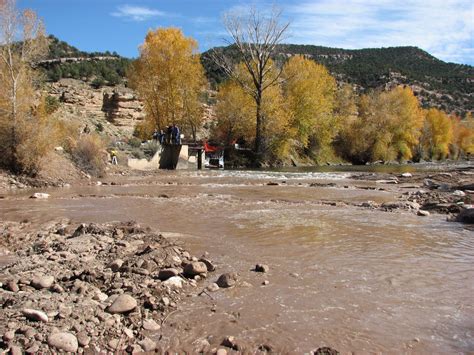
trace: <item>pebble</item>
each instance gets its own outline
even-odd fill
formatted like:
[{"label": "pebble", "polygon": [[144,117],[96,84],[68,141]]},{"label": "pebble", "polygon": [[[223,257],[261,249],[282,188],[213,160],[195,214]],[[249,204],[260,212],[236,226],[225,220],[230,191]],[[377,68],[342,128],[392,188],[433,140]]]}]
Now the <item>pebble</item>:
[{"label": "pebble", "polygon": [[17,282],[13,280],[9,280],[11,281],[7,281],[6,285],[5,283],[5,288],[10,291],[13,292],[18,292],[19,290],[19,288]]},{"label": "pebble", "polygon": [[26,351],[27,354],[34,354],[38,353],[40,347],[38,343],[36,342],[32,344]]},{"label": "pebble", "polygon": [[53,276],[47,275],[38,275],[31,280],[31,284],[34,288],[38,289],[42,289],[51,287],[53,285],[54,281],[55,280]]},{"label": "pebble", "polygon": [[235,285],[237,280],[237,274],[233,273],[225,273],[221,275],[220,276],[217,281],[216,284],[221,288],[227,288],[231,287]]},{"label": "pebble", "polygon": [[151,331],[156,331],[160,329],[161,327],[155,320],[151,319],[145,319],[142,325],[143,329]]},{"label": "pebble", "polygon": [[48,316],[44,312],[37,310],[31,309],[27,309],[27,308],[22,310],[23,316],[24,314],[26,318],[33,321],[38,321],[42,322],[47,323],[49,320]]},{"label": "pebble", "polygon": [[204,262],[194,261],[185,266],[184,269],[184,274],[187,276],[191,276],[191,277],[205,273],[208,271],[206,264]]},{"label": "pebble", "polygon": [[409,178],[413,176],[411,173],[407,172],[400,175],[405,178]]},{"label": "pebble", "polygon": [[173,268],[166,268],[168,269],[163,269],[159,271],[158,275],[158,279],[163,281],[167,280],[172,277],[177,276],[179,275],[179,271],[177,269]]},{"label": "pebble", "polygon": [[8,352],[12,355],[22,355],[23,353],[21,347],[14,345],[12,347],[11,345],[10,352]]},{"label": "pebble", "polygon": [[72,334],[68,332],[59,332],[51,334],[48,338],[48,345],[49,345],[59,350],[63,350],[67,352],[76,352],[78,348],[78,341],[76,337]]},{"label": "pebble", "polygon": [[265,273],[269,272],[270,269],[268,265],[264,264],[257,264],[255,267],[255,271],[258,272]]},{"label": "pebble", "polygon": [[118,272],[122,266],[124,262],[122,259],[117,259],[113,261],[109,266],[113,272]]},{"label": "pebble", "polygon": [[119,296],[118,296],[112,304],[106,309],[107,311],[108,312],[112,314],[123,313],[129,312],[137,307],[137,301],[131,296],[127,294],[123,294]]},{"label": "pebble", "polygon": [[262,282],[262,286],[263,284],[265,286],[270,284],[271,283],[267,280],[265,280]]},{"label": "pebble", "polygon": [[77,333],[77,340],[79,345],[83,347],[89,345],[91,338],[87,335],[88,334],[84,331]]},{"label": "pebble", "polygon": [[156,349],[157,345],[154,341],[147,337],[144,338],[144,339],[138,342],[138,343],[142,349],[146,352],[154,351]]},{"label": "pebble", "polygon": [[49,194],[45,193],[41,193],[37,192],[30,196],[30,198],[35,199],[47,199],[51,196]]},{"label": "pebble", "polygon": [[418,210],[417,213],[418,216],[430,216],[430,212],[425,210]]},{"label": "pebble", "polygon": [[14,330],[10,330],[8,331],[3,335],[2,339],[6,342],[8,342],[14,339],[15,335],[15,331]]},{"label": "pebble", "polygon": [[216,355],[227,355],[227,350],[222,348],[219,348],[216,353]]},{"label": "pebble", "polygon": [[173,277],[172,277],[162,283],[165,286],[172,288],[176,288],[181,289],[183,286],[183,280],[181,277],[177,276]]},{"label": "pebble", "polygon": [[460,190],[457,190],[452,193],[455,196],[462,197],[466,196],[466,193]]},{"label": "pebble", "polygon": [[200,258],[199,261],[204,263],[206,265],[207,269],[207,271],[212,272],[216,270],[216,268],[215,266],[209,259],[205,258]]},{"label": "pebble", "polygon": [[221,288],[216,284],[218,283],[212,283],[206,287],[206,290],[211,292],[215,292],[219,290]]}]

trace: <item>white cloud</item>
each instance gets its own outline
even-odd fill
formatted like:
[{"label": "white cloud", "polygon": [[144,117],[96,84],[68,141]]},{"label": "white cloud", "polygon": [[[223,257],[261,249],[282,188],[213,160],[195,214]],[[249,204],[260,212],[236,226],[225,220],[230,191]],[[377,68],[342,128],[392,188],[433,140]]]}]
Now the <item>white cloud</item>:
[{"label": "white cloud", "polygon": [[165,16],[166,14],[164,12],[146,7],[137,6],[129,5],[123,5],[119,6],[115,12],[111,13],[112,16],[123,18],[128,20],[137,21],[144,21],[156,17]]},{"label": "white cloud", "polygon": [[474,19],[474,3],[469,0],[433,0],[429,1],[417,0],[327,0],[313,1],[305,0],[298,4],[286,6],[286,11],[292,18],[291,42],[322,45],[334,47],[353,48],[381,47],[410,45],[419,47],[439,58],[448,61],[467,63],[474,63],[473,35]]}]

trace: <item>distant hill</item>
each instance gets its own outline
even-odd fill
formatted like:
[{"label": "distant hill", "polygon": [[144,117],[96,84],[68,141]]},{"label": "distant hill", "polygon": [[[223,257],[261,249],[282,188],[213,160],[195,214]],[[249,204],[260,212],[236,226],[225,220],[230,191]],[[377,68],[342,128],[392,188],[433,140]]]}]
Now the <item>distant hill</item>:
[{"label": "distant hill", "polygon": [[[361,94],[371,89],[387,89],[397,85],[409,85],[418,97],[423,107],[436,107],[448,112],[455,112],[461,115],[474,110],[474,66],[443,62],[417,47],[398,47],[350,50],[310,45],[297,45],[288,44],[279,46],[274,59],[282,64],[291,56],[299,54],[304,55],[326,66],[340,83],[345,82],[354,85]],[[70,78],[90,81],[95,86],[108,85],[112,86],[123,82],[131,59],[121,57],[115,52],[84,52],[51,35],[47,59],[42,65],[49,81],[54,82],[62,78]],[[203,53],[201,59],[211,84],[217,84],[225,80],[225,73],[210,59],[210,50]],[[223,51],[237,63],[240,57],[234,46],[216,48],[211,50]]]},{"label": "distant hill", "polygon": [[[443,62],[417,47],[397,47],[370,49],[350,50],[309,45],[296,45],[288,44],[278,46],[277,53],[274,59],[280,62],[286,61],[289,57],[299,54],[304,55],[327,67],[339,82],[346,82],[355,85],[360,93],[371,89],[388,88],[398,85],[409,85],[418,97],[423,107],[437,107],[449,112],[455,112],[462,115],[474,109],[474,67],[470,66]],[[202,54],[202,61],[209,79],[213,83],[219,83],[225,79],[225,74],[212,61],[208,51]],[[234,46],[211,49],[222,51],[238,63],[238,55]]]},{"label": "distant hill", "polygon": [[92,84],[97,87],[104,85],[114,85],[122,83],[131,60],[120,56],[115,52],[86,52],[78,50],[77,48],[51,35],[49,38],[49,50],[47,55],[47,59],[38,64],[44,69],[48,81],[55,82],[63,78],[68,78],[86,80],[92,80]]}]

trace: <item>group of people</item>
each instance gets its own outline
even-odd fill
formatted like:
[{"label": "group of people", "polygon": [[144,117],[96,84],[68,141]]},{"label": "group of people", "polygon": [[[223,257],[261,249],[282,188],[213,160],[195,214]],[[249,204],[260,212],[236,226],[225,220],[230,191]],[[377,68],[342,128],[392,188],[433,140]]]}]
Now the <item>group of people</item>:
[{"label": "group of people", "polygon": [[169,125],[166,129],[166,133],[162,130],[158,131],[156,128],[152,136],[154,141],[156,141],[163,145],[164,144],[180,144],[181,142],[181,135],[179,127],[175,124],[171,125]]}]

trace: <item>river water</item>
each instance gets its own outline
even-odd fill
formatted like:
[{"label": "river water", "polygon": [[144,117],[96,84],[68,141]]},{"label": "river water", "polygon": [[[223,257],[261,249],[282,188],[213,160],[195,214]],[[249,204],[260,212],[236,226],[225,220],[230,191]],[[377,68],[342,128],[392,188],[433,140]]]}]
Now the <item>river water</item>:
[{"label": "river water", "polygon": [[[52,195],[48,200],[28,200],[31,191],[8,195],[0,203],[1,219],[18,221],[25,218],[38,223],[65,216],[77,222],[102,222],[132,220],[158,228],[164,235],[181,240],[196,256],[206,252],[218,265],[218,274],[210,277],[213,282],[221,272],[235,272],[252,287],[239,287],[186,299],[180,311],[171,314],[163,330],[162,341],[177,346],[185,346],[204,336],[215,345],[227,334],[255,345],[265,344],[282,353],[304,353],[322,346],[330,346],[342,352],[425,353],[468,353],[474,351],[474,232],[460,224],[446,222],[445,216],[435,215],[423,218],[409,212],[385,212],[343,204],[370,201],[381,202],[393,200],[403,191],[402,187],[385,186],[383,190],[369,190],[357,187],[375,187],[375,182],[352,181],[348,172],[290,172],[239,171],[177,172],[161,172],[155,176],[108,178],[118,185],[87,186],[47,190]],[[269,264],[270,273],[260,274],[250,271],[258,263]],[[311,187],[314,182],[336,184],[329,187]],[[275,187],[267,185],[268,181],[279,182]]]}]

